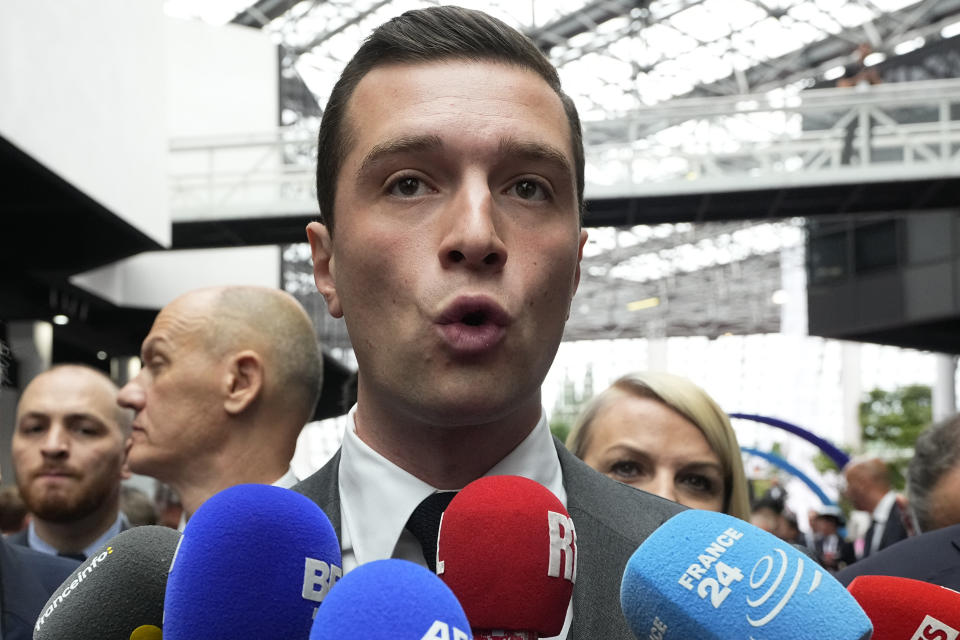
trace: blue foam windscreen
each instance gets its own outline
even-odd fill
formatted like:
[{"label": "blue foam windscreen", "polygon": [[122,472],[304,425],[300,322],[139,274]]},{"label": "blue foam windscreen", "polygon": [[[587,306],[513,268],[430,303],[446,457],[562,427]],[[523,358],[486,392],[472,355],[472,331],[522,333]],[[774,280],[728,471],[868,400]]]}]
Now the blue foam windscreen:
[{"label": "blue foam windscreen", "polygon": [[309,636],[310,640],[341,640],[349,638],[356,640],[421,640],[425,639],[468,640],[472,638],[469,623],[460,604],[451,590],[432,572],[414,563],[396,559],[386,559],[371,562],[357,567],[336,584],[319,610]]},{"label": "blue foam windscreen", "polygon": [[316,504],[301,494],[275,486],[247,484],[231,487],[209,498],[189,520],[168,578],[165,597],[163,634],[164,640],[274,640],[308,637],[315,611],[342,573],[339,543],[329,519]]},{"label": "blue foam windscreen", "polygon": [[636,551],[627,564],[621,587],[621,608],[636,638],[696,638],[700,640],[722,640],[756,638],[771,640],[865,640],[873,634],[870,620],[848,591],[810,557],[776,537],[745,522],[724,514],[690,509],[676,515],[658,528]]}]

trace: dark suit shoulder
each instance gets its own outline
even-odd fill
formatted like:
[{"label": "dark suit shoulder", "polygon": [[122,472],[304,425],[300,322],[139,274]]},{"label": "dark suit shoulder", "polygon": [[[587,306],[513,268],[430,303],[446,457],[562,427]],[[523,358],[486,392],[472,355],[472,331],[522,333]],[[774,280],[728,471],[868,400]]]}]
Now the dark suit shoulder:
[{"label": "dark suit shoulder", "polygon": [[340,529],[341,523],[338,476],[340,459],[340,450],[338,450],[330,460],[320,469],[292,487],[292,490],[302,494],[316,502],[329,518],[339,539],[341,535]]},{"label": "dark suit shoulder", "polygon": [[921,580],[956,590],[960,590],[960,523],[903,540],[856,562],[838,573],[837,578],[846,586],[859,575],[887,575]]},{"label": "dark suit shoulder", "polygon": [[679,504],[615,481],[595,471],[564,448],[558,447],[567,491],[568,510],[577,512],[592,519],[599,525],[609,530],[611,534],[624,538],[636,547],[664,522],[686,508]]},{"label": "dark suit shoulder", "polygon": [[50,595],[59,588],[64,580],[78,567],[80,562],[38,552],[23,546],[9,544],[5,541],[0,540],[0,580],[2,580],[2,598],[3,608],[2,615],[4,640],[28,639],[32,637],[33,624]]}]

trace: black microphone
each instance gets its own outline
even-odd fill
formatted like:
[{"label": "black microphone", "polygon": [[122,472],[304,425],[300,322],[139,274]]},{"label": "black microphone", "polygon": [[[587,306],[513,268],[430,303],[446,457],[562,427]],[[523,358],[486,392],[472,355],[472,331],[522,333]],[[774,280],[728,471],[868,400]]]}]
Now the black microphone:
[{"label": "black microphone", "polygon": [[169,569],[181,537],[177,531],[163,526],[141,526],[122,532],[108,541],[106,545],[86,559],[61,585],[50,597],[35,624],[33,640],[160,640],[162,628],[164,597]]}]

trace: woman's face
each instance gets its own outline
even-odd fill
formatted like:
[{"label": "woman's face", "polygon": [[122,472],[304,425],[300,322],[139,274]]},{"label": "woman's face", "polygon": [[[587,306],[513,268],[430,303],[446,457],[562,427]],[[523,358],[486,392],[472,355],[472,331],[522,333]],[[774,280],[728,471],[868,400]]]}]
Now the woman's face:
[{"label": "woman's face", "polygon": [[588,465],[613,479],[693,508],[719,512],[723,510],[725,490],[720,458],[710,447],[702,432],[690,421],[658,400],[623,393],[615,396],[598,412],[591,425],[584,460]]}]

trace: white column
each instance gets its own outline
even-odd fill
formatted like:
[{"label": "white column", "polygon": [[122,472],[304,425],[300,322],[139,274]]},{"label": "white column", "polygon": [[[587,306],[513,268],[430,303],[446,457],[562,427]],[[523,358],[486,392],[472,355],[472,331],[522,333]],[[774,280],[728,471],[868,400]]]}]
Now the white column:
[{"label": "white column", "polygon": [[956,380],[957,356],[946,354],[937,354],[935,358],[936,374],[932,392],[932,416],[934,423],[946,419],[957,413]]},{"label": "white column", "polygon": [[860,359],[860,343],[844,341],[842,345],[841,362],[841,378],[843,405],[843,425],[842,444],[851,447],[854,451],[858,451],[862,445],[862,432],[859,417],[859,407],[862,397]]}]

